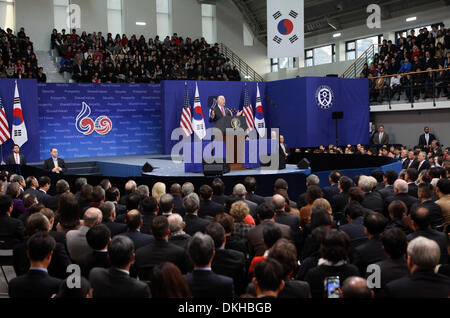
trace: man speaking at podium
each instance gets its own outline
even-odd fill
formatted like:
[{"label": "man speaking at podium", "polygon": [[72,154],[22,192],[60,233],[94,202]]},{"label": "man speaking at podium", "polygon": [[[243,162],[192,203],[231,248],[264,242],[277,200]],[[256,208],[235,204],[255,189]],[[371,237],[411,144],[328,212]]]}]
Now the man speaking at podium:
[{"label": "man speaking at podium", "polygon": [[[217,101],[217,105],[212,108],[210,114],[209,122],[216,122],[219,120],[223,117],[229,116],[233,116],[232,111],[225,106],[226,101],[224,96],[218,96]],[[236,115],[237,116],[241,116],[242,112],[243,111],[239,111]]]}]

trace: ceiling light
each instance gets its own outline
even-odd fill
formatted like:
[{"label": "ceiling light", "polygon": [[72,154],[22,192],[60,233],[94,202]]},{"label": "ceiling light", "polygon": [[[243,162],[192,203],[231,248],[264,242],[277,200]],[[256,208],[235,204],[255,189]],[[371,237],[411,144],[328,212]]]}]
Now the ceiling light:
[{"label": "ceiling light", "polygon": [[333,34],[333,36],[334,38],[342,36],[341,35],[341,33],[337,33]]},{"label": "ceiling light", "polygon": [[147,23],[145,22],[136,22],[136,25],[141,26],[146,26]]},{"label": "ceiling light", "polygon": [[418,18],[414,17],[410,17],[406,19],[406,22],[409,22],[414,21]]}]

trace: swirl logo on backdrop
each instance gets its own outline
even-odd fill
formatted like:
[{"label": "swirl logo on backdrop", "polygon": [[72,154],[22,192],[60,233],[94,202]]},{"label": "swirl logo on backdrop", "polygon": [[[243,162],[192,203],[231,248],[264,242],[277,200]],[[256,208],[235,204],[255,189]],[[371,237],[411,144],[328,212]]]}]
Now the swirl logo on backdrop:
[{"label": "swirl logo on backdrop", "polygon": [[75,126],[77,131],[82,134],[87,136],[91,134],[95,131],[101,135],[105,135],[109,133],[112,129],[112,122],[109,117],[103,115],[98,117],[95,121],[90,117],[91,111],[90,106],[86,103],[82,101],[82,109],[76,118]]},{"label": "swirl logo on backdrop", "polygon": [[317,105],[322,109],[326,110],[331,108],[333,104],[334,98],[334,94],[332,90],[329,86],[325,85],[322,85],[317,88],[315,96]]}]

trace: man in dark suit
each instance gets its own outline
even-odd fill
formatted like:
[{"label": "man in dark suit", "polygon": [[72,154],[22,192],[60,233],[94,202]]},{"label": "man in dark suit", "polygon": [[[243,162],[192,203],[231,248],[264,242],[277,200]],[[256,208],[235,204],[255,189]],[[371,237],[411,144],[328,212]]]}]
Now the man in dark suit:
[{"label": "man in dark suit", "polygon": [[46,193],[49,191],[51,184],[51,179],[47,176],[41,176],[39,179],[38,184],[39,182],[39,187],[38,192],[36,196],[39,202],[40,203],[46,206],[46,205],[52,197]]},{"label": "man in dark suit", "polygon": [[377,132],[377,128],[375,124],[372,124],[371,127],[371,129],[369,133],[369,142],[372,146],[373,145],[375,144],[374,139],[374,137]]},{"label": "man in dark suit", "polygon": [[92,268],[98,267],[103,268],[109,268],[111,265],[109,260],[108,251],[108,245],[111,240],[111,233],[108,227],[104,224],[97,224],[89,229],[86,234],[86,238],[88,243],[92,250],[86,257],[86,258],[80,265],[82,269],[82,276],[89,277],[89,274]]},{"label": "man in dark suit", "polygon": [[9,283],[9,288],[8,293],[10,298],[44,298],[48,299],[54,294],[56,294],[62,281],[49,275],[47,269],[51,261],[53,251],[56,244],[55,240],[47,233],[39,232],[30,237],[27,243],[27,252],[30,263],[30,268],[26,274],[13,278]]},{"label": "man in dark suit", "polygon": [[393,185],[396,180],[397,180],[398,176],[397,172],[393,170],[387,170],[384,175],[383,180],[384,184],[385,184],[384,188],[378,191],[381,195],[384,201],[387,197],[394,195],[394,189]]},{"label": "man in dark suit", "polygon": [[30,176],[26,178],[26,189],[23,194],[32,194],[37,197],[38,195],[38,190],[39,184],[37,179],[33,176]]},{"label": "man in dark suit", "polygon": [[430,164],[427,159],[427,154],[424,152],[420,152],[418,155],[418,163],[419,161],[418,167],[417,169],[419,173],[424,170],[430,169],[431,168]]},{"label": "man in dark suit", "polygon": [[340,179],[342,175],[340,171],[335,170],[330,173],[330,174],[328,178],[329,180],[330,186],[327,186],[322,189],[324,196],[322,196],[330,202],[332,200],[333,196],[340,193],[338,186],[339,179]]},{"label": "man in dark suit", "polygon": [[[217,105],[212,108],[210,114],[209,118],[209,122],[216,122],[222,118],[228,116],[233,116],[232,111],[225,106],[226,102],[225,97],[223,96],[218,96],[217,101]],[[242,110],[237,113],[237,116],[240,116],[242,114]]]},{"label": "man in dark suit", "polygon": [[223,182],[220,178],[215,178],[212,182],[213,193],[212,200],[224,206],[224,208],[228,199],[228,196],[224,194],[225,186]]},{"label": "man in dark suit", "polygon": [[406,169],[413,168],[417,169],[419,164],[419,163],[416,157],[418,155],[418,151],[417,154],[415,151],[411,150],[409,150],[408,155],[408,159],[405,160],[402,164],[402,169]]},{"label": "man in dark suit", "polygon": [[375,185],[374,182],[373,177],[361,176],[358,183],[358,187],[366,193],[364,199],[361,203],[361,205],[373,211],[383,213],[383,199],[380,193],[373,190]]},{"label": "man in dark suit", "polygon": [[0,195],[0,249],[12,249],[15,244],[23,242],[25,237],[25,231],[23,222],[10,216],[12,212],[13,208],[13,202],[10,196],[6,195]]},{"label": "man in dark suit", "polygon": [[383,249],[387,259],[376,263],[380,269],[380,289],[376,287],[375,291],[378,295],[382,294],[387,283],[403,277],[409,274],[409,272],[405,256],[407,247],[407,242],[405,233],[400,228],[392,228],[384,231],[382,238]]},{"label": "man in dark suit", "polygon": [[265,251],[263,236],[263,229],[265,224],[269,222],[274,222],[276,226],[280,228],[282,233],[282,237],[289,239],[292,239],[291,229],[289,226],[275,222],[275,213],[273,208],[266,203],[264,203],[258,206],[257,212],[257,216],[259,219],[260,223],[248,232],[248,246],[250,257],[251,259],[255,256],[262,256]]},{"label": "man in dark suit", "polygon": [[141,228],[143,223],[142,216],[138,210],[132,210],[127,213],[126,218],[126,224],[128,231],[121,234],[129,237],[133,242],[136,250],[140,248],[149,244],[154,241],[154,237],[152,235],[140,232],[140,228]]},{"label": "man in dark suit", "polygon": [[241,252],[225,248],[226,242],[225,230],[222,225],[216,222],[211,222],[206,229],[206,234],[210,235],[213,238],[215,246],[215,255],[212,264],[212,269],[215,273],[229,277],[233,279],[236,295],[240,295],[244,293],[247,284],[245,266],[245,255]]},{"label": "man in dark suit", "polygon": [[409,242],[420,236],[430,239],[436,242],[440,249],[440,264],[447,264],[448,260],[447,243],[447,237],[445,233],[437,231],[431,228],[431,216],[427,208],[423,206],[421,206],[414,211],[412,211],[410,216],[411,220],[411,228],[415,231],[407,236],[408,243]]},{"label": "man in dark suit", "polygon": [[48,159],[44,161],[44,164],[43,168],[44,170],[53,172],[58,174],[65,173],[67,170],[64,160],[60,158],[58,158],[58,152],[57,148],[52,148],[51,151],[51,158]]},{"label": "man in dark suit", "polygon": [[256,194],[256,182],[257,184],[255,177],[249,176],[245,178],[243,183],[245,187],[247,192],[246,199],[257,204],[258,205],[264,203],[264,197],[261,196]]},{"label": "man in dark suit", "polygon": [[254,271],[255,275],[252,280],[253,285],[255,290],[256,297],[262,299],[267,298],[265,299],[277,298],[281,291],[285,288],[285,284],[283,272],[283,266],[276,260],[270,258],[260,262],[256,264]]},{"label": "man in dark suit", "polygon": [[367,236],[369,240],[355,248],[352,258],[352,263],[357,266],[359,270],[361,275],[366,275],[366,270],[368,265],[384,260],[386,257],[383,251],[381,239],[382,234],[386,226],[388,221],[382,214],[375,212],[366,215],[364,219],[364,229]]},{"label": "man in dark suit", "polygon": [[284,168],[287,162],[288,158],[288,157],[290,154],[290,150],[288,146],[285,142],[284,136],[280,134],[279,139],[279,165]]},{"label": "man in dark suit", "polygon": [[[318,176],[314,174],[310,174],[306,179],[306,190],[310,187],[311,186],[319,186],[320,184],[320,180]],[[300,209],[305,206],[307,205],[306,200],[306,191],[305,192],[301,194],[300,193],[297,204],[297,208]],[[334,208],[333,211],[335,211]]]},{"label": "man in dark suit", "polygon": [[62,179],[61,179],[56,182],[55,188],[56,192],[56,194],[55,195],[50,197],[46,202],[45,206],[54,211],[58,210],[59,199],[62,194],[70,192],[70,188],[69,184],[66,180]]},{"label": "man in dark suit", "polygon": [[173,205],[174,205],[172,213],[177,213],[181,215],[185,215],[184,214],[182,203],[182,197],[181,188],[180,184],[179,184],[175,183],[177,184],[172,184],[170,188],[170,193],[173,197]]},{"label": "man in dark suit", "polygon": [[333,213],[343,212],[349,200],[349,196],[348,192],[352,186],[352,180],[346,176],[342,176],[339,181],[338,184],[338,188],[340,192],[339,194],[334,194],[330,203],[332,207]]},{"label": "man in dark suit", "polygon": [[212,200],[213,191],[212,188],[208,185],[202,185],[199,190],[200,196],[201,197],[200,206],[198,213],[198,216],[202,218],[208,217],[213,218],[218,214],[224,211],[224,207],[220,204],[213,201]]},{"label": "man in dark suit", "polygon": [[183,198],[183,206],[185,213],[183,219],[186,224],[185,231],[186,233],[192,236],[197,232],[204,232],[210,221],[203,219],[198,216],[198,212],[200,207],[200,203],[198,195],[195,193],[191,193]]},{"label": "man in dark suit", "polygon": [[192,238],[188,246],[188,253],[194,264],[194,271],[184,276],[194,298],[217,298],[215,299],[231,298],[235,295],[234,288],[233,279],[229,277],[217,274],[212,269],[212,263],[215,256],[215,247],[213,239],[208,235],[197,232]]},{"label": "man in dark suit", "polygon": [[113,237],[123,233],[127,231],[127,226],[124,224],[115,222],[116,214],[115,209],[115,205],[111,202],[107,201],[109,202],[100,203],[99,208],[102,212],[103,217],[102,222],[110,229],[112,238]]},{"label": "man in dark suit", "polygon": [[89,280],[93,289],[93,297],[96,298],[150,298],[150,291],[148,286],[145,282],[134,279],[129,274],[131,265],[135,258],[134,248],[133,243],[130,238],[120,235],[112,239],[108,247],[108,253],[111,264],[110,269],[98,268],[94,268],[90,271]]},{"label": "man in dark suit", "polygon": [[377,134],[376,132],[373,138],[374,144],[379,145],[388,145],[389,143],[389,136],[384,130],[384,126],[382,125],[380,125],[378,129],[378,130]]},{"label": "man in dark suit", "polygon": [[411,210],[415,210],[422,206],[427,208],[429,212],[430,216],[430,224],[433,228],[443,224],[444,220],[441,207],[436,203],[432,199],[434,189],[432,185],[425,183],[421,183],[418,188],[418,197],[420,201],[414,204],[411,208]]},{"label": "man in dark suit", "polygon": [[429,127],[425,127],[424,130],[424,134],[420,135],[419,139],[419,143],[418,145],[423,148],[429,148],[429,145],[430,147],[432,141],[437,139],[436,138],[435,135],[430,133]]},{"label": "man in dark suit", "polygon": [[26,159],[24,155],[22,154],[20,154],[20,147],[16,144],[14,144],[12,149],[13,151],[13,153],[8,156],[6,163],[8,165],[26,165]]},{"label": "man in dark suit", "polygon": [[349,236],[352,248],[355,248],[364,243],[368,240],[367,235],[365,232],[363,223],[364,221],[363,212],[360,205],[356,202],[352,202],[347,206],[346,213],[348,223],[343,225],[338,228],[345,232]]},{"label": "man in dark suit", "polygon": [[406,181],[404,180],[399,179],[394,182],[394,195],[386,198],[385,203],[384,209],[384,213],[383,213],[386,217],[388,214],[388,208],[390,203],[396,200],[399,200],[405,203],[410,213],[412,205],[418,201],[415,197],[410,196],[408,193],[408,185]]},{"label": "man in dark suit", "polygon": [[280,224],[284,224],[289,226],[291,230],[292,238],[296,241],[299,239],[300,231],[299,217],[293,215],[289,215],[285,213],[285,198],[278,194],[273,196],[272,204],[275,210],[275,222]]},{"label": "man in dark suit", "polygon": [[182,248],[187,251],[187,247],[190,239],[192,239],[190,235],[184,232],[184,227],[185,229],[186,224],[183,220],[183,219],[180,215],[176,213],[172,213],[168,218],[169,226],[170,231],[169,242]]},{"label": "man in dark suit", "polygon": [[152,226],[152,231],[154,238],[154,240],[148,244],[140,248],[136,252],[136,259],[135,264],[140,280],[151,280],[151,272],[153,267],[163,262],[171,262],[178,266],[182,273],[186,273],[189,269],[190,264],[188,263],[185,251],[180,247],[168,242],[168,240],[170,233],[167,217],[162,216],[158,216],[153,219]]},{"label": "man in dark suit", "polygon": [[447,298],[450,294],[450,278],[440,274],[436,274],[434,270],[439,261],[440,252],[436,242],[425,237],[418,237],[409,242],[407,249],[407,262],[410,274],[387,284],[385,289],[387,298]]},{"label": "man in dark suit", "polygon": [[118,216],[126,214],[127,210],[125,205],[119,203],[120,199],[120,190],[116,187],[111,187],[110,189],[106,190],[105,194],[106,198],[106,200],[112,202],[115,206],[116,216]]}]

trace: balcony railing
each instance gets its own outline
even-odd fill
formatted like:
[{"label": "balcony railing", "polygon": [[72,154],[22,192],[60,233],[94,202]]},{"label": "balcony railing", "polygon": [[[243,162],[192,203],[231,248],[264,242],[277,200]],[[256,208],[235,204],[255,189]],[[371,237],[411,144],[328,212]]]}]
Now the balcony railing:
[{"label": "balcony railing", "polygon": [[372,44],[351,64],[341,76],[343,78],[358,78],[366,63],[369,65],[373,61],[374,57],[378,52],[378,48],[379,44]]},{"label": "balcony railing", "polygon": [[433,107],[436,107],[436,101],[445,100],[450,100],[450,67],[439,69],[380,76],[369,78],[370,98],[370,105],[372,106],[388,104],[390,110],[392,104],[399,103],[403,96],[407,103],[410,103],[413,110],[414,104],[420,101],[427,101],[427,99],[433,102]]},{"label": "balcony railing", "polygon": [[224,44],[220,42],[220,53],[223,53],[225,57],[230,59],[230,63],[232,67],[237,66],[238,69],[241,76],[241,81],[254,81],[263,82],[264,80],[262,76],[260,75],[228,47]]}]

